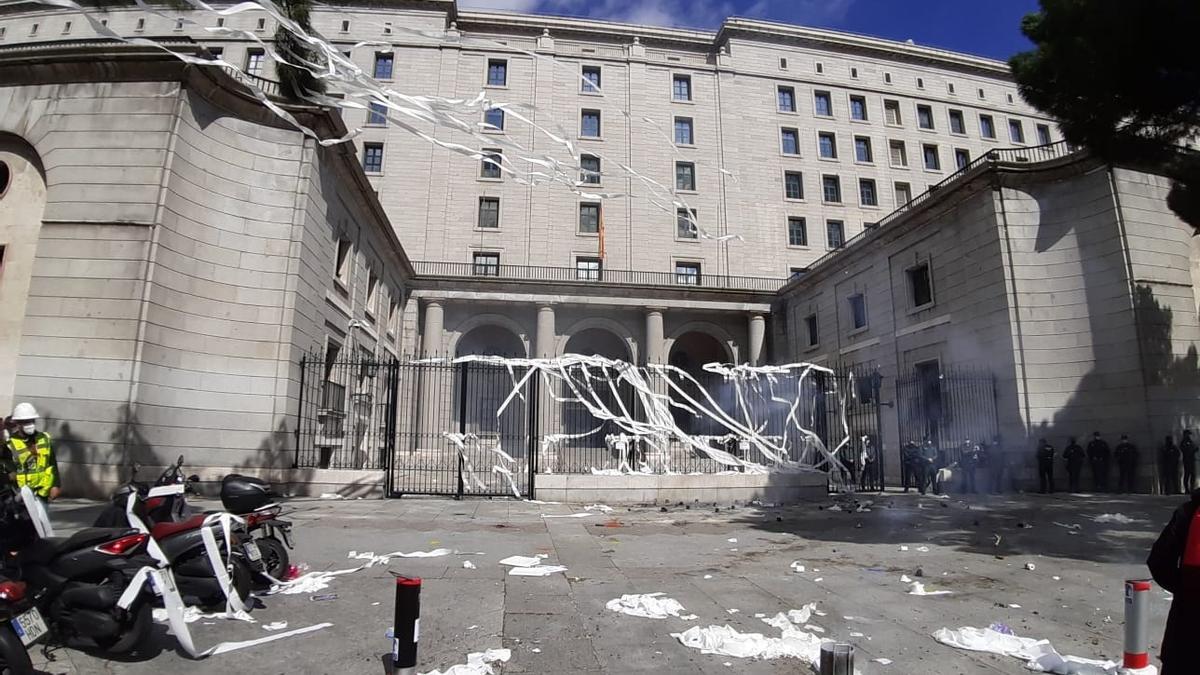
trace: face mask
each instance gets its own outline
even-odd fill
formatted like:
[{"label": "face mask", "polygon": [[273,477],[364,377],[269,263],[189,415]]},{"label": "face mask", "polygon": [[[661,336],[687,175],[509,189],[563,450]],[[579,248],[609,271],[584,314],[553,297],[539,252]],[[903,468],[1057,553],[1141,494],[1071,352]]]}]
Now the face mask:
[{"label": "face mask", "polygon": [[36,423],[28,423],[21,425],[22,432],[26,435],[33,435],[36,431]]}]

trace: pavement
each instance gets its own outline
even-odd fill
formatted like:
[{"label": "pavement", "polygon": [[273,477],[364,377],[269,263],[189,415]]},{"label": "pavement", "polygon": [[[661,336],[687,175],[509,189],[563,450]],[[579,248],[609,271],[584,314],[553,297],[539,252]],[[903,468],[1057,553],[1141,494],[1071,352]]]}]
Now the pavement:
[{"label": "pavement", "polygon": [[[289,500],[296,541],[293,559],[315,571],[356,567],[349,551],[382,553],[452,549],[455,554],[434,558],[404,558],[335,578],[328,589],[337,599],[314,601],[308,594],[260,597],[252,614],[258,623],[204,619],[190,625],[197,647],[267,637],[263,624],[287,620],[289,630],[331,621],[325,629],[196,661],[186,658],[164,626],[158,625],[147,649],[123,661],[105,660],[70,647],[54,649],[52,663],[37,648],[34,664],[47,673],[384,673],[390,646],[384,632],[392,625],[394,574],[422,577],[419,673],[466,663],[467,654],[505,646],[513,656],[497,673],[593,674],[651,672],[661,675],[706,673],[809,673],[796,659],[756,660],[702,654],[669,636],[692,625],[728,625],[742,632],[780,634],[759,619],[815,602],[824,614],[811,618],[827,637],[856,645],[856,665],[863,674],[1028,673],[1017,659],[947,648],[930,638],[935,629],[1004,623],[1020,636],[1049,639],[1062,654],[1121,660],[1123,628],[1123,579],[1147,577],[1144,559],[1154,538],[1182,498],[1108,495],[923,496],[893,492],[857,497],[870,511],[857,512],[847,499],[781,506],[704,503],[615,507],[612,513],[585,512],[582,507],[499,499]],[[624,594],[658,592],[679,601],[697,620],[640,618],[609,611],[604,604]],[[569,570],[546,577],[513,577],[497,561],[508,556],[537,554]],[[99,506],[92,502],[54,503],[50,518],[63,533],[89,523]],[[1157,586],[1152,590],[1150,631],[1155,652],[1170,601]],[[910,596],[901,574],[952,595]],[[1136,519],[1131,523],[1097,523],[1094,517],[1115,512]],[[584,512],[586,518],[545,518]]]}]

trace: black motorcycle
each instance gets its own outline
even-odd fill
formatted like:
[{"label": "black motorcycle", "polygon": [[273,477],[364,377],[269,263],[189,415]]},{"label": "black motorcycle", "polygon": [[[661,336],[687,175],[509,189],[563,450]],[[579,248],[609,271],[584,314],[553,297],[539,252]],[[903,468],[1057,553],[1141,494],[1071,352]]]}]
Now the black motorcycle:
[{"label": "black motorcycle", "polygon": [[[84,638],[109,654],[122,654],[134,650],[148,634],[152,624],[151,608],[155,596],[148,583],[141,589],[127,608],[120,608],[118,601],[141,568],[157,566],[155,560],[145,553],[149,535],[130,528],[86,528],[68,537],[39,537],[20,496],[9,486],[0,490],[0,532],[5,546],[4,575],[26,584],[27,594],[54,637],[62,641]],[[22,622],[18,616],[19,630],[32,634],[41,630],[35,619]]]},{"label": "black motorcycle", "polygon": [[49,631],[44,619],[29,597],[25,583],[0,577],[0,672],[9,675],[33,675],[34,671],[27,648],[46,634]]}]

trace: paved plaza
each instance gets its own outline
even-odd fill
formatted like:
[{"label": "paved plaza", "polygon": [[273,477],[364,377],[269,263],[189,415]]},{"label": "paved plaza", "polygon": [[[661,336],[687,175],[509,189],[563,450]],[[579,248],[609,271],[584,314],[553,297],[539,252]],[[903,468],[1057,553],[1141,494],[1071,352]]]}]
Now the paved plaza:
[{"label": "paved plaza", "polygon": [[[288,630],[330,621],[327,629],[194,662],[183,656],[164,626],[158,626],[153,650],[125,662],[105,662],[72,649],[55,649],[53,662],[34,661],[48,673],[383,673],[392,613],[393,574],[423,577],[419,673],[465,663],[467,654],[504,646],[513,652],[501,673],[796,673],[808,670],[794,659],[759,661],[699,653],[669,636],[691,626],[726,625],[743,632],[780,634],[755,615],[773,616],[815,601],[822,614],[810,619],[828,637],[854,643],[863,674],[1026,673],[1020,660],[950,649],[929,637],[937,628],[1007,624],[1017,635],[1049,639],[1062,654],[1119,660],[1122,649],[1122,579],[1144,577],[1147,549],[1179,498],[1074,495],[952,498],[892,493],[859,498],[874,502],[860,513],[845,499],[783,506],[713,504],[625,507],[576,518],[546,518],[582,512],[582,507],[498,499],[298,500],[289,501],[298,539],[294,559],[317,571],[354,567],[362,561],[347,560],[349,551],[382,553],[451,549],[457,553],[437,558],[401,558],[334,579],[327,591],[337,599],[313,601],[309,594],[265,596],[252,614],[258,623],[203,619],[190,625],[198,647],[268,636],[262,625],[287,620]],[[695,620],[637,618],[608,610],[605,603],[624,594],[659,592],[680,602]],[[537,555],[569,569],[546,577],[511,577],[497,561],[511,555]],[[63,530],[88,522],[97,505],[74,502],[55,505],[52,517]],[[1151,631],[1155,650],[1169,602],[1155,587]],[[912,596],[902,574],[951,595]],[[1095,522],[1096,515],[1118,512],[1134,523]]]}]

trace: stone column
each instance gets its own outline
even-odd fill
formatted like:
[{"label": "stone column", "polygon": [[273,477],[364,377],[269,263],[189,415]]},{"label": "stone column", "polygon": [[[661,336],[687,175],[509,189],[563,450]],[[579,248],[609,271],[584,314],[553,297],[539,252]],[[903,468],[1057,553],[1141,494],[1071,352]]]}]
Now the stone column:
[{"label": "stone column", "polygon": [[[441,433],[458,430],[452,427],[452,416],[454,372],[450,366],[441,364],[421,365],[417,419],[419,423],[416,446],[417,451],[437,451],[445,442]],[[432,358],[446,355],[441,353],[444,337],[444,321],[443,306],[440,301],[430,300],[425,303],[424,321],[421,336],[421,358]]]},{"label": "stone column", "polygon": [[[554,396],[560,392],[548,390],[548,386],[558,388],[557,382],[548,382],[538,376],[534,377],[538,377],[536,403],[538,407],[534,432],[542,440],[548,435],[562,432],[560,404]],[[555,310],[553,305],[538,305],[535,338],[531,355],[540,359],[550,359],[555,357],[557,336]],[[538,464],[540,473],[556,473],[559,469],[559,455],[560,448],[553,444],[541,444],[539,450]]]},{"label": "stone column", "polygon": [[556,350],[555,346],[556,338],[556,320],[554,307],[550,305],[542,305],[538,307],[534,353],[535,358],[554,358]]},{"label": "stone column", "polygon": [[748,318],[748,337],[749,341],[747,353],[748,361],[750,365],[755,366],[761,365],[761,357],[764,344],[765,326],[765,317],[761,314],[751,314]]},{"label": "stone column", "polygon": [[660,364],[665,362],[664,345],[663,313],[661,309],[651,308],[646,311],[645,345],[644,346],[645,360],[646,364]]}]

